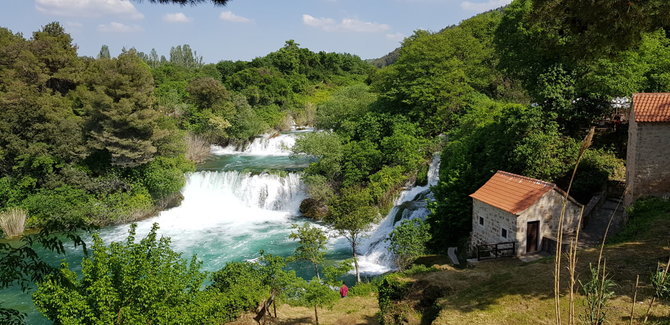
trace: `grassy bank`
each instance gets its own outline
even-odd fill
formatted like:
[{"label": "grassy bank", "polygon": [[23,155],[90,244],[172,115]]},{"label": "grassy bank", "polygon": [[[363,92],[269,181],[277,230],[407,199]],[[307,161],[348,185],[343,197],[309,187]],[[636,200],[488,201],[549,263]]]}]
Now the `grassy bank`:
[{"label": "grassy bank", "polygon": [[[402,300],[393,302],[392,311],[403,311],[402,322],[406,324],[555,324],[553,296],[553,257],[547,257],[527,264],[516,259],[506,259],[481,262],[464,269],[458,269],[443,265],[430,269],[424,268],[423,272],[408,272],[392,275],[396,280],[405,284],[407,289]],[[670,254],[670,202],[652,200],[636,204],[627,227],[616,236],[612,236],[612,243],[607,245],[604,252],[610,275],[616,283],[615,296],[610,302],[607,314],[607,324],[629,324],[636,275],[640,275],[633,324],[641,324],[652,296],[652,289],[649,279],[658,262],[666,262]],[[339,300],[332,310],[319,311],[321,324],[379,324],[377,294]],[[279,307],[277,324],[309,324],[313,317],[313,309],[284,305]],[[651,311],[648,324],[670,324],[670,302],[657,300]],[[587,280],[589,263],[597,263],[598,247],[579,251],[578,262],[578,278]],[[579,314],[584,313],[584,297],[578,294],[576,307]],[[423,260],[437,264],[445,263],[444,259],[432,257]],[[254,324],[250,316],[239,320],[236,324]],[[568,309],[567,289],[563,293],[565,317]],[[562,281],[567,284],[568,276],[565,270]]]}]

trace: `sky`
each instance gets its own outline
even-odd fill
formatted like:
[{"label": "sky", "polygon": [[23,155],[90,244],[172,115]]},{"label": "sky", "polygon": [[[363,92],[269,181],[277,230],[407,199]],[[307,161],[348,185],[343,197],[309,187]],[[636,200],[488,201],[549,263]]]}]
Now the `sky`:
[{"label": "sky", "polygon": [[250,60],[279,49],[289,39],[313,51],[344,52],[358,55],[364,59],[381,57],[399,46],[403,39],[419,29],[436,31],[459,22],[478,13],[508,4],[511,0],[232,0],[225,6],[216,6],[209,2],[194,6],[155,4],[139,0],[0,0],[0,26],[22,34],[28,38],[42,26],[54,21],[60,22],[71,35],[82,56],[97,56],[102,45],[108,45],[112,55],[118,54],[124,46],[148,53],[153,47],[162,55],[168,56],[170,47],[188,43],[208,64],[224,60]]}]

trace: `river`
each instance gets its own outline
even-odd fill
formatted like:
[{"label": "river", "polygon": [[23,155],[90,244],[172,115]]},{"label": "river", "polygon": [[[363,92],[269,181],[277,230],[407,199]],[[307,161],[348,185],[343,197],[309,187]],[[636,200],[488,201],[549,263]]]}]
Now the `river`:
[{"label": "river", "polygon": [[[160,225],[159,235],[171,237],[173,249],[188,257],[195,254],[203,263],[203,270],[216,271],[231,261],[252,260],[258,257],[260,249],[271,254],[287,256],[293,253],[296,243],[288,238],[293,224],[311,221],[300,216],[299,205],[306,196],[300,173],[313,159],[307,157],[290,157],[290,150],[300,133],[312,131],[308,129],[271,136],[260,136],[243,148],[212,146],[210,158],[198,167],[197,171],[188,175],[186,183],[182,191],[184,198],[179,206],[162,212],[154,217],[138,222],[137,236],[141,238],[148,232],[154,222]],[[385,238],[400,219],[425,218],[428,213],[425,199],[430,197],[429,187],[437,182],[439,159],[436,155],[431,164],[428,185],[406,188],[399,196],[394,207],[385,218],[372,228],[360,246],[359,253],[361,273],[369,276],[383,273],[394,269],[392,257],[388,252]],[[30,298],[30,293],[23,293],[18,287],[0,291],[0,298],[9,308],[16,308],[28,314],[28,324],[50,324],[35,309]],[[330,231],[327,259],[341,260],[351,257],[350,249],[347,240]],[[64,260],[77,269],[83,256],[81,250],[70,248],[65,256],[45,254],[44,258],[55,265]],[[104,242],[121,241],[127,236],[128,225],[119,225],[98,230]],[[303,277],[311,277],[309,267],[298,271]]]}]

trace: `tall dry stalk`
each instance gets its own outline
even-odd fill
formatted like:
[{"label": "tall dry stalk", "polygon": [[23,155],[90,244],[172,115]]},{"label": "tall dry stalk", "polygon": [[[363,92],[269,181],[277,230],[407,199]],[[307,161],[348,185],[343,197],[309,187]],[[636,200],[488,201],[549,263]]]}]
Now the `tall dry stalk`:
[{"label": "tall dry stalk", "polygon": [[[560,282],[561,260],[563,240],[563,230],[569,195],[573,184],[578,167],[585,152],[591,145],[595,130],[592,126],[587,135],[583,141],[574,167],[572,173],[568,187],[563,200],[563,203],[557,229],[557,245],[555,257],[554,280],[554,294],[555,308],[556,324],[561,325],[560,294]],[[580,221],[581,219],[581,213],[580,215]]]},{"label": "tall dry stalk", "polygon": [[3,231],[6,237],[10,238],[15,237],[20,235],[24,232],[25,226],[25,221],[27,217],[26,211],[20,208],[10,208],[0,213],[0,227]]},{"label": "tall dry stalk", "polygon": [[579,237],[581,230],[581,225],[583,220],[584,210],[584,206],[582,206],[578,220],[577,226],[576,233],[574,237],[571,242],[569,254],[569,263],[568,268],[570,280],[569,295],[569,325],[575,325],[575,287],[577,282],[576,277],[577,253],[579,241]]},{"label": "tall dry stalk", "polygon": [[634,311],[637,295],[638,288],[639,284],[639,273],[636,277],[636,281],[633,292],[634,292],[634,295],[632,301],[631,307],[630,320],[629,325],[631,325],[633,324],[634,316]]}]

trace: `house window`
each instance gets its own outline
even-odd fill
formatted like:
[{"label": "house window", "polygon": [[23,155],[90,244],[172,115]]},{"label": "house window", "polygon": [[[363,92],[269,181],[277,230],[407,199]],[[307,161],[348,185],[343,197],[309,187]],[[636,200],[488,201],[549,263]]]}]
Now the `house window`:
[{"label": "house window", "polygon": [[480,216],[479,219],[479,224],[483,226],[484,224],[484,218]]},{"label": "house window", "polygon": [[503,238],[507,238],[507,230],[503,228],[502,229],[501,234]]}]

